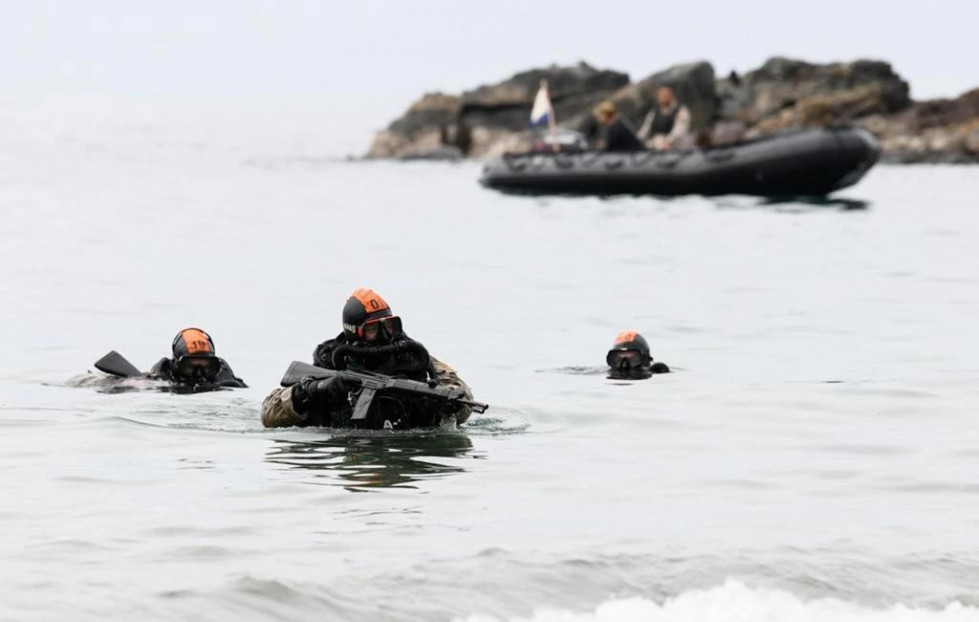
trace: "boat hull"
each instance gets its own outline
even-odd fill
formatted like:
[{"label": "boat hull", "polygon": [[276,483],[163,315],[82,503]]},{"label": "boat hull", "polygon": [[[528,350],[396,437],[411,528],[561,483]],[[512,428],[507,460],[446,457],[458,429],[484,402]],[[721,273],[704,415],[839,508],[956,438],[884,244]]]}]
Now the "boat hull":
[{"label": "boat hull", "polygon": [[729,146],[690,151],[613,153],[589,152],[574,154],[535,153],[505,156],[486,164],[480,182],[486,187],[509,193],[530,194],[605,195],[708,195],[741,194],[763,196],[822,196],[856,183],[877,162],[879,151],[876,141],[868,132],[854,127],[795,131]]}]

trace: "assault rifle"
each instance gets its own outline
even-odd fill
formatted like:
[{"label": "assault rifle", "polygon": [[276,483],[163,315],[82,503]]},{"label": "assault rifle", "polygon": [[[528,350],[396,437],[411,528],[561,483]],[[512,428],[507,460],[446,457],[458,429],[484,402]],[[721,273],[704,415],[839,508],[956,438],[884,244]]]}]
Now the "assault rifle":
[{"label": "assault rifle", "polygon": [[356,394],[351,421],[365,420],[375,397],[386,392],[394,392],[432,399],[447,403],[467,406],[477,413],[483,413],[489,408],[487,404],[467,399],[462,391],[456,388],[448,387],[407,379],[392,377],[367,371],[333,370],[295,361],[289,366],[280,383],[283,386],[291,386],[307,378],[322,379],[340,377],[346,385],[359,387]]}]

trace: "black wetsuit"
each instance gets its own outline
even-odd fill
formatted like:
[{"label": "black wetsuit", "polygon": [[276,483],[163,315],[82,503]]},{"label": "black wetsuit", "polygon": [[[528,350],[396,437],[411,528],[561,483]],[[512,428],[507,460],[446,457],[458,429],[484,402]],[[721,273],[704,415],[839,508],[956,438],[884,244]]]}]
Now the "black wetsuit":
[{"label": "black wetsuit", "polygon": [[[421,372],[417,369],[423,365],[409,352],[402,352],[377,359],[351,362],[350,368],[354,370],[364,370],[391,376],[397,376],[419,381],[426,381],[436,376],[430,362],[425,362]],[[327,369],[336,369],[332,360],[333,354],[336,349],[342,346],[362,347],[367,345],[360,342],[352,342],[345,332],[339,334],[336,338],[325,341],[316,347],[313,354],[313,364]],[[400,335],[393,343],[411,342],[417,343],[406,335]]]},{"label": "black wetsuit", "polygon": [[[412,427],[431,427],[439,424],[442,419],[442,411],[447,408],[454,408],[443,403],[414,396],[384,394],[375,397],[369,419],[356,427],[404,429]],[[436,379],[435,370],[431,361],[420,361],[415,352],[407,351],[384,356],[380,358],[359,360],[355,357],[348,357],[347,368],[356,371],[366,371],[423,382]],[[323,404],[319,406],[310,406],[306,420],[302,425],[345,427],[351,426],[352,408],[347,403],[338,408]],[[360,342],[352,342],[345,332],[316,346],[313,355],[314,365],[328,369],[336,369],[332,359],[334,351],[343,346],[371,347]],[[421,345],[402,334],[393,343],[410,342]],[[357,388],[347,386],[348,391]]]},{"label": "black wetsuit", "polygon": [[248,388],[241,378],[236,377],[228,364],[224,359],[218,358],[220,362],[220,368],[214,379],[202,382],[197,379],[180,377],[173,372],[174,362],[171,358],[163,358],[151,368],[146,377],[152,379],[168,381],[180,385],[198,385],[202,390],[210,387],[219,388]]}]

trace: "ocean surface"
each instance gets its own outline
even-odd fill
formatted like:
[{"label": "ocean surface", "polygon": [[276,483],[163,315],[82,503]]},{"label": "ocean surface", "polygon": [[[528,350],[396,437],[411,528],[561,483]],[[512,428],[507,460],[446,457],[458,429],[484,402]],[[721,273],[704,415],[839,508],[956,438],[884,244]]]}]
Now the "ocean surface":
[{"label": "ocean surface", "polygon": [[[96,115],[62,106],[0,110],[0,620],[248,620],[819,621],[979,621],[979,167],[876,167],[860,184],[821,204],[729,198],[508,198],[478,186],[478,164],[354,162],[335,157],[328,132],[313,119],[251,116],[174,117],[130,109]],[[388,300],[410,334],[454,367],[491,409],[458,430],[433,434],[338,434],[325,429],[262,429],[260,403],[292,360],[308,360],[315,344],[340,332],[340,308],[354,287],[373,287]],[[114,348],[144,370],[165,354],[178,329],[202,326],[250,389],[205,394],[109,393],[74,385],[101,355]],[[605,352],[620,329],[638,329],[675,373],[633,383],[607,380],[601,371]]]}]

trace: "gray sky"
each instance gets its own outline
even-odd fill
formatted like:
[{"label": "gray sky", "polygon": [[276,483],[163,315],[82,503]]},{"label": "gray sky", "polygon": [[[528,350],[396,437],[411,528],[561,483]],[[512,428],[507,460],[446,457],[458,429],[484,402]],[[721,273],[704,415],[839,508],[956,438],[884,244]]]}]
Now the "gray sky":
[{"label": "gray sky", "polygon": [[362,110],[373,116],[364,130],[366,143],[371,129],[383,126],[423,92],[437,90],[454,92],[503,78],[517,71],[554,62],[565,64],[584,59],[594,65],[628,71],[634,80],[675,63],[701,59],[710,60],[718,73],[755,68],[772,55],[785,55],[818,62],[866,57],[888,60],[911,84],[914,98],[953,96],[979,85],[979,1],[949,0],[915,3],[898,0],[741,1],[697,0],[671,2],[629,1],[558,2],[537,0],[480,2],[437,1],[163,0],[0,0],[0,99],[59,97],[78,93],[157,97],[262,99],[304,96],[336,104],[336,111]]}]

